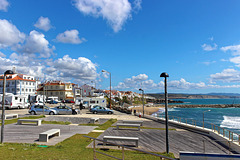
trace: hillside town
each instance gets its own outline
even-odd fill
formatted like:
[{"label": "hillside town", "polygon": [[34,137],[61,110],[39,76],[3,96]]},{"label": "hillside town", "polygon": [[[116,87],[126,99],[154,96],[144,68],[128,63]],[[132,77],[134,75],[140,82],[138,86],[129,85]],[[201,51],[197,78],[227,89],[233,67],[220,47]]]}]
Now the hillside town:
[{"label": "hillside town", "polygon": [[[142,94],[131,91],[106,90],[98,89],[93,86],[86,84],[80,86],[77,84],[69,82],[63,82],[59,80],[51,80],[42,82],[36,77],[19,73],[16,70],[16,68],[12,68],[13,74],[7,74],[6,77],[6,91],[5,89],[6,94],[20,95],[25,97],[30,104],[31,100],[30,96],[31,97],[38,96],[44,96],[46,101],[50,97],[57,97],[58,102],[69,101],[74,101],[78,98],[87,97],[102,97],[111,98],[113,102],[117,103],[123,99],[131,105],[134,99],[138,99],[142,98]],[[3,85],[4,75],[0,75],[0,94],[3,94]],[[147,95],[143,97],[149,101],[156,99],[155,98]]]}]

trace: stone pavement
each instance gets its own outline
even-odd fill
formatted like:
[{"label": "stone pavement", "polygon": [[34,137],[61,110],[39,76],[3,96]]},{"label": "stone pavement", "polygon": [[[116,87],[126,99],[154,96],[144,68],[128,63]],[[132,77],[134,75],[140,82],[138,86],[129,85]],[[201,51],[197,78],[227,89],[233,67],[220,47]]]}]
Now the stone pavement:
[{"label": "stone pavement", "polygon": [[[15,123],[16,124],[11,124],[5,125],[4,130],[4,142],[17,143],[34,143],[46,145],[54,145],[76,134],[87,134],[93,130],[97,126],[86,126],[66,125],[47,124],[43,124],[40,126],[35,126],[31,124],[18,125]],[[55,136],[48,141],[50,142],[40,142],[38,141],[39,137],[39,134],[46,131],[52,129],[60,129],[60,137]]]}]

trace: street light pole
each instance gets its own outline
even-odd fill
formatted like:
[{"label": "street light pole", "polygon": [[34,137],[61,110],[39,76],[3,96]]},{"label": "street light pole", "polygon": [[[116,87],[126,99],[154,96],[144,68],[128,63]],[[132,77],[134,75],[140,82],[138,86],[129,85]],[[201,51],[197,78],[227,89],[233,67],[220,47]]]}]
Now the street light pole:
[{"label": "street light pole", "polygon": [[143,118],[144,116],[144,90],[143,89],[139,89],[139,91],[142,91],[142,95],[143,107]]},{"label": "street light pole", "polygon": [[9,70],[7,70],[4,74],[3,86],[3,90],[2,105],[2,115],[1,120],[2,118],[1,133],[1,143],[3,143],[4,137],[4,130],[5,116],[5,94],[6,80],[6,75],[9,74],[14,74],[13,71]]},{"label": "street light pole", "polygon": [[165,84],[164,82],[165,86],[165,119],[166,133],[166,151],[168,155],[169,152],[169,148],[168,133],[168,102],[167,87],[167,77],[169,77],[169,76],[166,72],[162,72],[164,73],[161,73],[160,77],[164,77],[165,79]]},{"label": "street light pole", "polygon": [[204,127],[204,112],[208,112],[212,110],[205,110],[207,111],[203,111],[203,129]]},{"label": "street light pole", "polygon": [[110,77],[110,110],[111,108],[111,73],[105,70],[102,70],[102,72],[106,72],[109,73]]}]

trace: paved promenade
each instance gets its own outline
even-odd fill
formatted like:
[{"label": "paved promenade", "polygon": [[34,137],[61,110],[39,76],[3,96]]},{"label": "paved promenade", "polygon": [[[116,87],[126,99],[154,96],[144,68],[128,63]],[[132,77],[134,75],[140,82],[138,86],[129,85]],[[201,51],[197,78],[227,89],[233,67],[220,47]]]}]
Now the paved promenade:
[{"label": "paved promenade", "polygon": [[[19,143],[33,143],[49,145],[54,145],[76,134],[87,134],[97,127],[93,126],[84,126],[64,125],[47,124],[43,124],[40,126],[35,126],[31,124],[19,125],[15,124],[11,124],[5,125],[4,130],[4,142]],[[39,133],[45,132],[46,131],[51,129],[60,129],[60,137],[55,136],[55,137],[50,139],[49,142],[40,142],[38,141],[39,137]]]}]

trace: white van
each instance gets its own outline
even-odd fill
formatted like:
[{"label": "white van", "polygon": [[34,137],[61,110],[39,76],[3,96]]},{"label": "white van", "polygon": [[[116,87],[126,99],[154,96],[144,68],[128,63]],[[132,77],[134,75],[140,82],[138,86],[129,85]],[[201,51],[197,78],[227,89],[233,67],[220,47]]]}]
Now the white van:
[{"label": "white van", "polygon": [[80,102],[81,103],[83,104],[83,108],[88,108],[95,105],[99,105],[103,107],[106,107],[106,100],[105,98],[95,97],[84,97],[82,98],[76,98],[75,103],[76,106],[80,106]]},{"label": "white van", "polygon": [[[24,108],[28,108],[30,105],[28,101],[28,96],[24,95],[5,95],[5,107],[8,109],[19,108],[17,109]],[[1,94],[1,98],[2,100],[2,96]]]},{"label": "white van", "polygon": [[54,101],[61,102],[59,101],[58,101],[58,97],[55,97],[51,96],[53,97],[48,97],[46,101],[47,103],[51,103],[49,102]]}]

